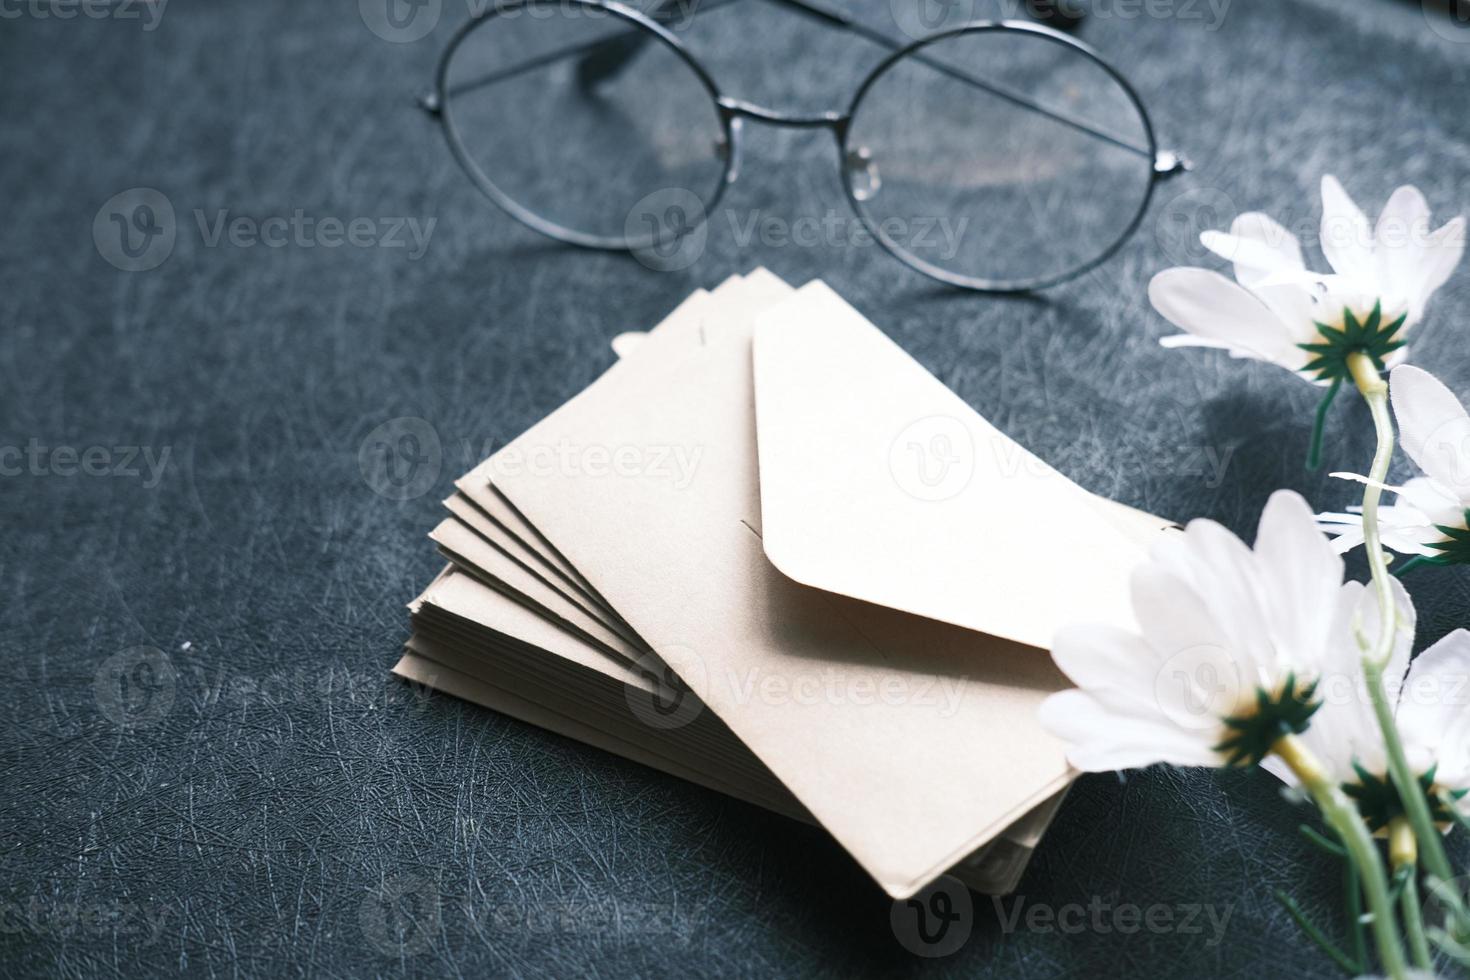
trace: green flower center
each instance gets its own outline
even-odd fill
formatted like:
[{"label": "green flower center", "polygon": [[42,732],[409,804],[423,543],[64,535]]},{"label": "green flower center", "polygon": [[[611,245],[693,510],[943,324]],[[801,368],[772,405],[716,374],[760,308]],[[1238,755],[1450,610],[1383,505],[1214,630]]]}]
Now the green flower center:
[{"label": "green flower center", "polygon": [[[1358,782],[1344,784],[1343,791],[1352,799],[1371,830],[1377,831],[1387,826],[1390,821],[1406,812],[1400,795],[1389,776],[1370,773],[1354,760],[1353,766]],[[1437,824],[1448,825],[1454,818],[1440,795],[1443,788],[1451,800],[1461,800],[1470,789],[1449,790],[1435,785],[1436,765],[1417,777],[1420,786],[1426,795],[1431,817]]]},{"label": "green flower center", "polygon": [[1234,714],[1223,719],[1224,736],[1213,748],[1225,757],[1227,766],[1253,766],[1266,757],[1279,739],[1286,735],[1302,733],[1307,729],[1311,718],[1322,703],[1316,696],[1316,680],[1299,688],[1294,674],[1289,673],[1278,691],[1272,693],[1257,687],[1254,701],[1248,702]]},{"label": "green flower center", "polygon": [[1349,378],[1348,356],[1359,352],[1368,356],[1379,371],[1386,370],[1385,358],[1407,342],[1396,336],[1406,320],[1406,313],[1391,321],[1385,322],[1379,300],[1368,315],[1360,320],[1351,308],[1344,307],[1341,325],[1335,326],[1317,321],[1312,321],[1322,338],[1321,342],[1298,345],[1314,357],[1302,369],[1316,374],[1316,379],[1329,381]]},{"label": "green flower center", "polygon": [[1446,525],[1435,525],[1436,529],[1445,535],[1445,540],[1429,543],[1429,546],[1440,553],[1432,556],[1424,556],[1424,560],[1430,563],[1442,565],[1457,564],[1470,564],[1470,509],[1465,509],[1462,526]]}]

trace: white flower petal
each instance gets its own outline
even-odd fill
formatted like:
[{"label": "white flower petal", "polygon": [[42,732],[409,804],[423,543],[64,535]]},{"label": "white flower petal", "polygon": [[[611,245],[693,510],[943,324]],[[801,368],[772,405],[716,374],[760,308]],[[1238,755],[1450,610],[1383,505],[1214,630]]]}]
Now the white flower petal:
[{"label": "white flower petal", "polygon": [[1051,695],[1042,704],[1039,717],[1044,727],[1069,744],[1068,759],[1078,769],[1095,772],[1140,767],[1161,762],[1183,765],[1218,766],[1224,761],[1210,747],[1218,737],[1218,733],[1185,731],[1169,724],[1162,716],[1155,718],[1141,717],[1132,710],[1132,705],[1121,704],[1107,693],[1070,690]]},{"label": "white flower petal", "polygon": [[1470,417],[1461,403],[1449,389],[1427,372],[1409,364],[1394,368],[1390,380],[1390,390],[1394,413],[1399,425],[1403,448],[1425,474],[1454,493],[1460,501],[1470,500]]},{"label": "white flower petal", "polygon": [[1466,247],[1466,224],[1464,218],[1457,216],[1431,235],[1421,248],[1417,250],[1416,265],[1406,272],[1403,282],[1405,297],[1410,305],[1410,320],[1417,320],[1433,293],[1446,282],[1460,262]]},{"label": "white flower petal", "polygon": [[1470,788],[1470,631],[1459,629],[1447,635],[1415,658],[1405,681],[1396,716],[1398,727],[1407,747],[1417,748],[1429,754],[1438,762],[1437,781],[1453,788]]},{"label": "white flower petal", "polygon": [[1394,490],[1400,497],[1400,502],[1394,509],[1406,512],[1418,511],[1420,523],[1437,524],[1451,524],[1463,517],[1465,506],[1453,492],[1429,477],[1417,477],[1407,481],[1403,486]]},{"label": "white flower petal", "polygon": [[1283,363],[1293,349],[1287,327],[1252,293],[1216,272],[1199,268],[1181,267],[1166,270],[1154,276],[1149,286],[1149,298],[1158,312],[1177,326],[1213,346],[1225,347],[1259,359]]},{"label": "white flower petal", "polygon": [[1380,280],[1386,290],[1405,300],[1410,299],[1410,291],[1404,287],[1417,275],[1416,271],[1422,263],[1421,247],[1430,232],[1430,208],[1422,193],[1415,187],[1405,185],[1395,190],[1380,214],[1374,230],[1374,249]]},{"label": "white flower petal", "polygon": [[1367,218],[1347,194],[1335,177],[1326,174],[1321,183],[1323,210],[1321,229],[1321,248],[1332,267],[1338,274],[1364,287],[1374,284],[1368,291],[1377,293],[1377,275],[1373,257],[1372,236]]},{"label": "white flower petal", "polygon": [[1300,273],[1304,268],[1300,246],[1296,238],[1285,228],[1262,212],[1248,212],[1235,217],[1229,234],[1209,230],[1201,235],[1201,242],[1212,251],[1233,263],[1236,279],[1245,287],[1254,291],[1255,285],[1272,273]]},{"label": "white flower petal", "polygon": [[1306,667],[1298,662],[1302,655],[1300,651],[1277,649],[1273,643],[1268,614],[1263,599],[1263,578],[1257,557],[1243,542],[1227,529],[1213,521],[1197,520],[1188,524],[1182,537],[1185,543],[1194,590],[1207,601],[1226,643],[1242,669],[1242,681],[1250,687],[1274,688],[1288,670]]},{"label": "white flower petal", "polygon": [[1124,630],[1104,625],[1075,624],[1059,630],[1053,642],[1052,657],[1059,668],[1076,686],[1090,689],[1107,688],[1134,695],[1146,695],[1153,684],[1161,661],[1141,638]]},{"label": "white flower petal", "polygon": [[1233,356],[1248,357],[1254,359],[1261,359],[1252,352],[1240,349],[1229,343],[1188,334],[1179,334],[1160,338],[1160,345],[1167,348],[1178,348],[1195,347],[1225,350],[1231,352]]},{"label": "white flower petal", "polygon": [[[1133,609],[1145,642],[1154,650],[1160,664],[1188,650],[1206,647],[1229,651],[1229,639],[1217,623],[1215,615],[1205,596],[1175,570],[1154,561],[1135,568],[1130,581]],[[1179,539],[1183,535],[1170,535]]]},{"label": "white flower petal", "polygon": [[1264,601],[1275,645],[1309,662],[1317,656],[1328,631],[1343,573],[1343,561],[1318,527],[1310,507],[1298,493],[1284,490],[1273,493],[1262,512],[1254,546],[1265,588]]},{"label": "white flower petal", "polygon": [[[1401,684],[1408,668],[1417,624],[1417,613],[1406,588],[1396,577],[1390,576],[1389,580],[1397,607],[1394,648],[1383,674],[1390,690],[1396,691]],[[1376,587],[1352,583],[1359,586],[1353,615],[1356,628],[1373,648],[1378,644],[1380,626],[1380,604]]]},{"label": "white flower petal", "polygon": [[1322,339],[1314,321],[1319,315],[1312,290],[1298,283],[1280,283],[1274,284],[1260,283],[1253,288],[1255,294],[1276,316],[1286,329],[1287,335],[1282,351],[1283,356],[1289,353],[1291,361],[1300,363],[1294,368],[1299,370],[1309,359],[1309,355],[1297,345],[1304,343],[1320,343]]}]

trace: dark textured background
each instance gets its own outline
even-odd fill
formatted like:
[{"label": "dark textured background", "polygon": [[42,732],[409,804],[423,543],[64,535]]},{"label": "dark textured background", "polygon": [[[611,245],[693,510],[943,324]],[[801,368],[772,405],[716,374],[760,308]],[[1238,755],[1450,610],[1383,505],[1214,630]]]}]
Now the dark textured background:
[{"label": "dark textured background", "polygon": [[[420,41],[390,44],[367,29],[354,2],[173,2],[158,23],[22,16],[0,19],[0,154],[7,208],[0,244],[0,446],[145,447],[170,454],[160,478],[28,472],[0,479],[0,677],[0,972],[81,975],[371,974],[415,970],[472,975],[928,974],[1005,977],[1073,975],[1278,976],[1328,973],[1273,904],[1271,888],[1288,885],[1319,920],[1331,921],[1336,871],[1292,833],[1299,818],[1263,774],[1163,771],[1086,778],[1076,787],[1020,888],[1028,903],[1212,904],[1231,915],[1224,942],[1177,932],[1003,933],[990,904],[981,901],[969,945],[948,959],[926,963],[902,951],[888,928],[888,901],[825,835],[482,710],[403,689],[385,676],[407,631],[403,605],[439,566],[425,538],[452,477],[584,386],[610,363],[609,337],[650,323],[690,290],[762,263],[793,282],[822,275],[983,413],[1092,489],[1176,519],[1205,515],[1247,531],[1271,489],[1294,486],[1322,506],[1343,504],[1345,489],[1300,467],[1315,392],[1276,369],[1156,346],[1167,326],[1146,306],[1145,283],[1158,268],[1200,258],[1194,233],[1252,207],[1313,224],[1319,175],[1334,170],[1372,214],[1398,182],[1418,183],[1442,218],[1470,207],[1470,29],[1426,18],[1418,3],[1233,0],[1218,24],[1203,2],[1135,18],[1116,0],[1082,34],[1122,64],[1150,105],[1163,145],[1185,148],[1199,169],[1162,189],[1139,232],[1118,257],[1083,280],[1033,299],[996,299],[939,289],[870,248],[737,248],[726,216],[716,214],[704,259],[683,273],[655,274],[627,258],[556,248],[492,210],[456,169],[433,126],[411,106],[465,3],[445,0],[438,29]],[[684,32],[733,94],[784,107],[838,106],[878,50],[752,1]],[[843,208],[826,135],[754,130],[728,208],[795,218]],[[193,211],[265,218],[302,209],[312,216],[437,218],[428,249],[205,247]],[[179,216],[174,253],[152,272],[119,272],[93,247],[92,219],[112,195],[142,185],[164,193]],[[358,449],[374,426],[402,415],[427,418],[443,440],[443,472],[430,492],[400,503],[374,493],[359,474]],[[1433,304],[1414,358],[1469,392],[1470,270],[1463,269]],[[1420,578],[1421,646],[1467,619],[1470,576],[1448,571]],[[1345,398],[1334,414],[1327,468],[1366,466],[1370,431],[1361,402]],[[116,671],[140,645],[165,651],[161,685],[119,688]],[[881,1],[857,8],[876,23],[893,23]],[[1213,480],[1207,453],[1229,465]]]}]

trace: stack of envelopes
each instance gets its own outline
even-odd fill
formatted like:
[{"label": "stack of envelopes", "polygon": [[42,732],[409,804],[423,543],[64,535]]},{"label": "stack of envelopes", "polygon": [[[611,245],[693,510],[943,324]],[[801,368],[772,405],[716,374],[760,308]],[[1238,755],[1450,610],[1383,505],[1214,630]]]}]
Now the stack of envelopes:
[{"label": "stack of envelopes", "polygon": [[1012,890],[1075,773],[1036,717],[1041,699],[1066,685],[1046,652],[1056,628],[1073,619],[1131,625],[1128,574],[1166,522],[1089,494],[1001,434],[819,280],[796,290],[763,269],[691,296],[651,331],[617,338],[618,362],[584,391],[459,480],[432,538],[450,564],[411,606],[414,632],[396,674],[828,830],[890,895],[907,898],[947,871],[982,893]]}]

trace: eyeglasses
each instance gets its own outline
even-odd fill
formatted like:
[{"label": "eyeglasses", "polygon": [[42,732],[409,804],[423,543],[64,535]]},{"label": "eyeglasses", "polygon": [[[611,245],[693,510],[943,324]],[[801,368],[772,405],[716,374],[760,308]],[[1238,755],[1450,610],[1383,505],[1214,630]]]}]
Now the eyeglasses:
[{"label": "eyeglasses", "polygon": [[[775,2],[881,45],[891,52],[862,80],[846,111],[794,116],[727,96],[667,26],[679,10],[660,6],[651,16],[609,0],[505,0],[468,21],[452,36],[438,64],[434,89],[420,104],[438,117],[452,154],[479,189],[514,218],[552,238],[584,247],[629,250],[657,269],[687,266],[703,250],[709,216],[740,171],[740,135],[745,122],[828,130],[835,136],[840,182],[858,222],[836,232],[850,242],[864,234],[917,271],[958,287],[995,292],[1029,291],[1065,282],[1107,260],[1137,228],[1157,182],[1188,168],[1182,155],[1159,151],[1148,115],[1131,85],[1090,47],[1045,26],[1015,22],[975,22],[906,43],[808,0]],[[703,13],[733,1],[705,0]]]}]

